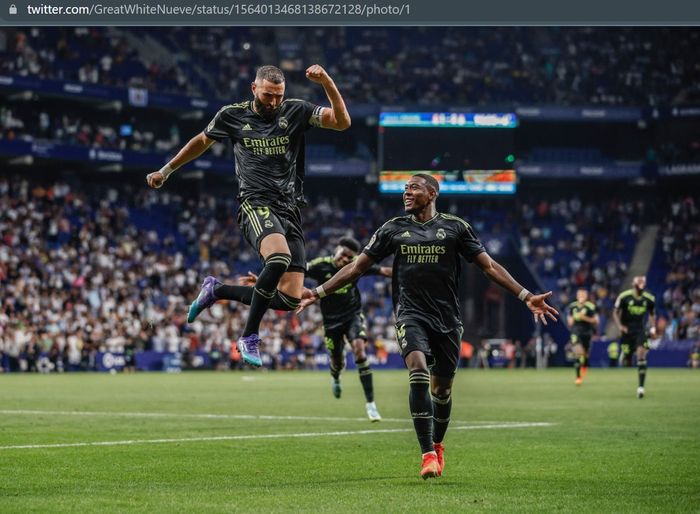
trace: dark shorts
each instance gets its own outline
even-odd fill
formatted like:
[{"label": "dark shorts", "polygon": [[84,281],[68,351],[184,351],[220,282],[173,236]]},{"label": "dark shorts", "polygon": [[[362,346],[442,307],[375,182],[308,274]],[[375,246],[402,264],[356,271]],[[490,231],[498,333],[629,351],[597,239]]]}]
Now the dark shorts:
[{"label": "dark shorts", "polygon": [[620,340],[620,346],[622,347],[625,354],[632,353],[640,346],[644,347],[645,349],[649,349],[649,342],[646,335],[645,331],[631,331],[626,334],[622,334]]},{"label": "dark shorts", "polygon": [[461,344],[462,328],[460,327],[447,333],[438,332],[416,320],[408,320],[396,324],[396,332],[402,356],[404,360],[408,354],[414,351],[421,351],[426,357],[428,366],[432,374],[440,377],[451,378],[455,375],[459,362]]},{"label": "dark shorts", "polygon": [[329,353],[336,357],[343,357],[346,343],[350,343],[356,339],[363,339],[367,341],[365,317],[363,313],[356,313],[352,319],[341,325],[329,328],[325,328],[325,333],[324,342]]},{"label": "dark shorts", "polygon": [[291,262],[287,271],[305,272],[306,268],[305,242],[302,229],[300,214],[298,208],[284,208],[277,206],[268,206],[254,200],[244,200],[241,205],[238,212],[238,222],[244,236],[250,245],[260,252],[260,244],[263,238],[274,233],[283,234],[286,240],[291,254]]},{"label": "dark shorts", "polygon": [[592,337],[592,334],[579,334],[571,333],[571,342],[574,344],[580,344],[584,349],[587,354],[590,350],[590,346]]}]

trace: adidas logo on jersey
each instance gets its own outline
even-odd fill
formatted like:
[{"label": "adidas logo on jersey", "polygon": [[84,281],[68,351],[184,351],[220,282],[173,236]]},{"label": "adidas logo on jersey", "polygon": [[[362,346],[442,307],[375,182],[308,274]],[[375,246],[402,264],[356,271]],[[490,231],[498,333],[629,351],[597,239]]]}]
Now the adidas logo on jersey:
[{"label": "adidas logo on jersey", "polygon": [[242,127],[242,131],[248,131],[252,130],[251,126],[247,123]]},{"label": "adidas logo on jersey", "polygon": [[409,231],[405,231],[401,236],[403,238],[410,238],[411,236],[411,235]]}]

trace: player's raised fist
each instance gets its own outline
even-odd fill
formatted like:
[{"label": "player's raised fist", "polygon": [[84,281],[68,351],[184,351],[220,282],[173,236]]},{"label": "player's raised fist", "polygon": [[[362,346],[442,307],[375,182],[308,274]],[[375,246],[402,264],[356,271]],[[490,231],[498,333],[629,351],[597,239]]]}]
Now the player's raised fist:
[{"label": "player's raised fist", "polygon": [[157,171],[147,175],[147,182],[150,187],[155,188],[159,188],[164,184],[165,178],[161,172]]},{"label": "player's raised fist", "polygon": [[330,79],[328,74],[322,66],[315,64],[306,69],[306,77],[313,82],[321,84]]}]

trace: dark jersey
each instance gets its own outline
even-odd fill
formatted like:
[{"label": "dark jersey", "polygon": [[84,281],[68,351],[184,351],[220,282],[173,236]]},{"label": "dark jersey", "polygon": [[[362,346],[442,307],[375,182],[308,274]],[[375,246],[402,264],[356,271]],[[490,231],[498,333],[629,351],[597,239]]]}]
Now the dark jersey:
[{"label": "dark jersey", "polygon": [[594,317],[597,312],[597,308],[592,302],[588,301],[581,303],[575,301],[568,306],[569,314],[573,319],[574,323],[572,327],[572,332],[578,335],[591,336],[595,330],[595,324],[579,319],[579,315],[584,315],[588,317]]},{"label": "dark jersey", "polygon": [[235,170],[239,183],[239,201],[248,200],[259,201],[265,205],[281,204],[286,206],[294,205],[296,170],[299,153],[304,141],[304,133],[312,126],[320,126],[322,108],[306,101],[293,99],[288,99],[281,103],[277,116],[271,121],[266,121],[252,109],[252,101],[229,105],[222,107],[204,131],[206,136],[217,141],[230,140],[233,144],[235,159]]},{"label": "dark jersey", "polygon": [[[346,323],[362,310],[361,301],[361,295],[356,282],[352,282],[320,300],[320,304],[325,328],[332,328]],[[335,264],[332,256],[316,258],[308,263],[306,275],[320,283],[325,282],[339,271]],[[373,265],[364,275],[379,275],[381,269],[379,265]]]},{"label": "dark jersey", "polygon": [[645,328],[645,321],[647,314],[653,315],[655,310],[655,299],[653,295],[646,291],[642,291],[641,295],[637,296],[634,289],[629,289],[621,293],[616,300],[614,309],[618,309],[621,323],[628,327],[629,331],[635,333],[644,332]]},{"label": "dark jersey", "polygon": [[445,333],[461,326],[461,320],[458,293],[458,284],[460,272],[460,255],[470,262],[480,253],[485,251],[470,225],[459,217],[440,213],[428,221],[422,224],[410,216],[399,217],[388,221],[375,233],[363,252],[377,263],[392,253],[394,255],[392,280],[394,311],[398,322],[413,320],[427,323],[433,330]]}]

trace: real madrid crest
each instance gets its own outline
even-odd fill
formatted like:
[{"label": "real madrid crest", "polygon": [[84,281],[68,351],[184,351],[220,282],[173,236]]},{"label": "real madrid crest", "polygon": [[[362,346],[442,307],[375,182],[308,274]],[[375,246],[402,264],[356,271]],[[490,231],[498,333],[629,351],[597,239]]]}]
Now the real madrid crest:
[{"label": "real madrid crest", "polygon": [[288,126],[288,120],[283,116],[281,116],[278,121],[278,126],[282,129],[286,129]]},{"label": "real madrid crest", "polygon": [[436,237],[441,240],[445,238],[446,236],[445,230],[441,228],[439,229],[438,229],[436,233]]}]

